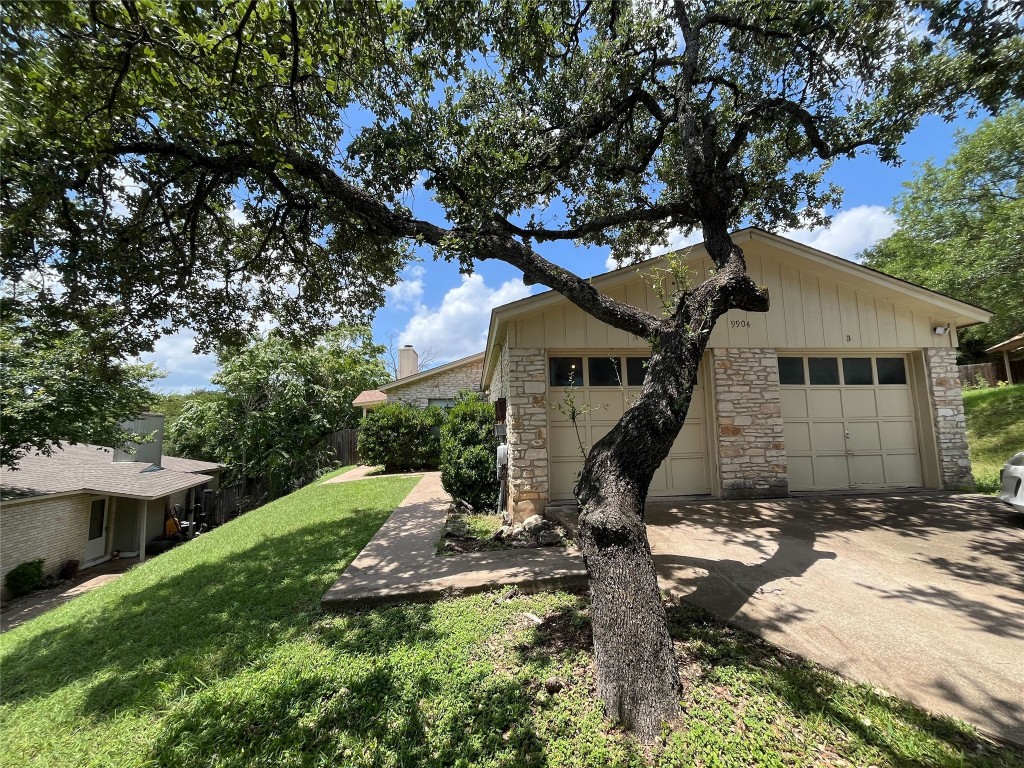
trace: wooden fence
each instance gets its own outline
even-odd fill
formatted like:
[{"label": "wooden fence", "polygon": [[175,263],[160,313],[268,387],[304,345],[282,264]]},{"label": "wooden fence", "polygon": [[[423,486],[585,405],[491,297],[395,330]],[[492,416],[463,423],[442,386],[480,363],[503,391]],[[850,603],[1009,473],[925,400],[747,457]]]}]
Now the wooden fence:
[{"label": "wooden fence", "polygon": [[324,440],[326,446],[335,453],[341,465],[349,465],[358,463],[358,452],[357,447],[358,429],[343,429],[326,436]]},{"label": "wooden fence", "polygon": [[995,364],[991,362],[958,366],[961,383],[965,386],[976,386],[980,380],[984,380],[987,386],[995,386],[999,379]]}]

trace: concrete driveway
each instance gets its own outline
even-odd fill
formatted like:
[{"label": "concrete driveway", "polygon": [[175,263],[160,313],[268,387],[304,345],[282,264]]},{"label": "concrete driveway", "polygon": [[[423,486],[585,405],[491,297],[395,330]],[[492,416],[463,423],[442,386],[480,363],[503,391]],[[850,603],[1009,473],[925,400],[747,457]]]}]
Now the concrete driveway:
[{"label": "concrete driveway", "polygon": [[1024,529],[1010,518],[1009,509],[989,496],[924,494],[812,497],[750,502],[649,503],[648,532],[663,588],[775,643],[856,680],[869,682],[934,712],[955,716],[1003,739],[1024,743]]}]

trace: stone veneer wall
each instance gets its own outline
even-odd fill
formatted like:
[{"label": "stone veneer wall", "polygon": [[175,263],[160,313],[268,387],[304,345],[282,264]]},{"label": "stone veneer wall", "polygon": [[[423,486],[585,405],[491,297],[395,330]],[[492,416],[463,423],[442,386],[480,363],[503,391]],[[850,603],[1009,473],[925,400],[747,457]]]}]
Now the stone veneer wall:
[{"label": "stone veneer wall", "polygon": [[507,437],[509,445],[509,510],[515,520],[522,520],[534,514],[542,513],[549,498],[549,476],[547,443],[546,356],[543,348],[508,348],[507,353],[507,365],[503,387],[507,386]]},{"label": "stone veneer wall", "polygon": [[966,425],[961,383],[956,362],[956,350],[951,348],[926,348],[925,356],[930,406],[936,435],[942,487],[947,490],[974,490],[975,482],[972,473],[966,434]]},{"label": "stone veneer wall", "polygon": [[754,348],[721,348],[714,350],[714,391],[718,425],[717,444],[721,494],[722,498],[745,498],[788,496],[788,480],[776,354],[774,349]]},{"label": "stone veneer wall", "polygon": [[465,364],[416,381],[408,385],[397,384],[386,391],[389,401],[401,401],[421,407],[427,407],[429,399],[452,399],[459,391],[466,390],[479,391],[483,365],[483,358],[478,358]]}]

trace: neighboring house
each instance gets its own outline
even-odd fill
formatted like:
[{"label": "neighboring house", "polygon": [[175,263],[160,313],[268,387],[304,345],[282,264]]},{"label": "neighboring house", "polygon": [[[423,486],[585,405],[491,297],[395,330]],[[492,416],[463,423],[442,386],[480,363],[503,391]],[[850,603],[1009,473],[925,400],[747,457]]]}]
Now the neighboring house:
[{"label": "neighboring house", "polygon": [[1001,379],[1010,384],[1024,383],[1024,332],[993,346],[985,350],[989,354],[1001,358],[1002,370],[1002,375]]},{"label": "neighboring house", "polygon": [[418,354],[412,346],[406,345],[399,350],[399,365],[398,378],[376,390],[363,391],[352,403],[368,411],[386,402],[402,401],[419,407],[426,407],[430,405],[453,406],[456,395],[463,390],[479,391],[484,355],[479,353],[424,371],[418,371]]},{"label": "neighboring house", "polygon": [[84,444],[70,445],[54,450],[52,456],[26,455],[14,470],[5,467],[0,470],[0,579],[20,563],[43,558],[45,575],[58,572],[67,560],[78,560],[82,568],[108,560],[115,549],[124,557],[145,557],[145,544],[164,534],[164,513],[177,503],[184,507],[198,499],[202,489],[217,487],[221,465],[172,457],[162,455],[163,415],[149,413],[127,426],[139,434],[155,433],[152,441],[134,446],[134,453]]},{"label": "neighboring house", "polygon": [[[799,491],[814,492],[914,488],[965,489],[973,487],[956,359],[957,329],[989,320],[987,311],[761,230],[749,227],[733,235],[746,254],[750,277],[770,290],[771,310],[762,314],[733,310],[718,320],[709,342],[685,425],[650,488],[651,497],[702,495],[727,498],[776,497]],[[587,450],[618,421],[631,398],[640,392],[649,342],[595,320],[553,290],[496,308],[491,317],[482,381],[492,400],[506,398],[509,451],[509,507],[517,518],[542,510],[549,501],[571,500],[582,461],[574,425],[554,407],[574,385],[576,402],[592,406],[579,420],[580,433]],[[660,313],[660,301],[634,266],[595,277],[592,284],[608,296]],[[701,244],[682,251],[697,280],[706,278],[711,264]],[[650,260],[640,268],[647,272],[659,260]]]}]

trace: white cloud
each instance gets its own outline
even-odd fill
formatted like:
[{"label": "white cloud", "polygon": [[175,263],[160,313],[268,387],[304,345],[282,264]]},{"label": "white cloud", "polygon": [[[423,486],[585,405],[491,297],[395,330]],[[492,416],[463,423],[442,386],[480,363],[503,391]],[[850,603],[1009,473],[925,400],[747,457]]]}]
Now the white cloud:
[{"label": "white cloud", "polygon": [[893,216],[885,207],[877,205],[862,205],[841,212],[834,216],[829,226],[815,229],[798,229],[780,232],[781,235],[834,255],[850,260],[855,260],[856,255],[892,233],[896,222]]},{"label": "white cloud", "polygon": [[166,378],[154,382],[154,390],[171,393],[185,393],[196,388],[210,387],[210,378],[216,370],[216,357],[211,354],[194,354],[195,334],[189,330],[182,330],[156,340],[153,351],[142,356],[142,361],[155,363],[159,369],[167,374]]},{"label": "white cloud", "polygon": [[424,292],[422,277],[425,272],[424,267],[417,265],[412,265],[405,270],[405,276],[393,286],[386,288],[386,301],[391,309],[400,309],[417,307],[419,301],[422,297]]},{"label": "white cloud", "polygon": [[493,289],[487,286],[482,276],[476,273],[462,276],[461,284],[447,292],[438,307],[433,308],[420,304],[399,337],[399,345],[412,344],[419,352],[431,347],[439,349],[438,362],[446,362],[482,351],[485,347],[491,309],[498,306],[530,295],[530,288],[520,280],[510,280]]}]

